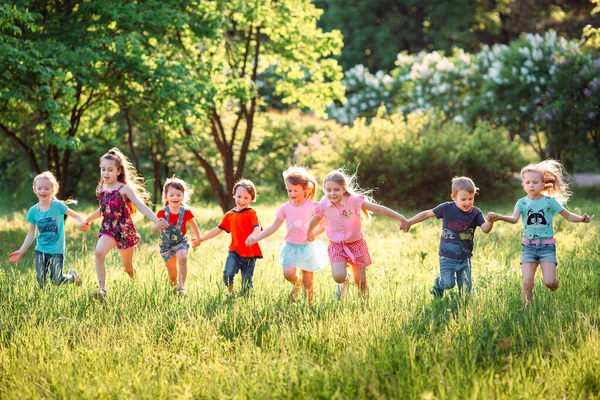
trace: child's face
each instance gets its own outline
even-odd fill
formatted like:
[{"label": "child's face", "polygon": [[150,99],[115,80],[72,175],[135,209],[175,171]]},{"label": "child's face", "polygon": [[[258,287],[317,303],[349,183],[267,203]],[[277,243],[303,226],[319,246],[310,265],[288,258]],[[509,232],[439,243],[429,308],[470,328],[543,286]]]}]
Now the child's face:
[{"label": "child's face", "polygon": [[54,191],[54,187],[52,183],[49,179],[45,178],[40,178],[36,180],[35,185],[34,192],[40,201],[46,201],[52,198]]},{"label": "child's face", "polygon": [[459,190],[451,196],[458,208],[465,212],[470,212],[473,207],[474,203],[475,193],[471,193],[467,191],[463,190]]},{"label": "child's face", "polygon": [[242,186],[238,186],[233,197],[235,201],[236,207],[238,211],[247,208],[251,204],[253,200],[251,195],[246,188]]},{"label": "child's face", "polygon": [[296,204],[300,204],[304,202],[305,198],[305,192],[304,188],[300,185],[294,185],[288,182],[287,181],[285,185],[287,190],[289,200],[293,203]]},{"label": "child's face", "polygon": [[121,172],[114,161],[106,159],[101,161],[100,168],[101,175],[104,184],[111,185],[115,184]]},{"label": "child's face", "polygon": [[332,204],[336,204],[340,202],[344,196],[345,190],[343,186],[336,182],[331,180],[325,181],[324,188],[325,194]]},{"label": "child's face", "polygon": [[169,187],[167,191],[167,193],[166,197],[169,205],[172,206],[180,206],[184,199],[184,192],[175,188],[171,187]]},{"label": "child's face", "polygon": [[535,198],[540,196],[542,190],[543,184],[543,179],[541,175],[536,172],[531,171],[523,174],[523,180],[522,185],[525,191],[529,197]]}]

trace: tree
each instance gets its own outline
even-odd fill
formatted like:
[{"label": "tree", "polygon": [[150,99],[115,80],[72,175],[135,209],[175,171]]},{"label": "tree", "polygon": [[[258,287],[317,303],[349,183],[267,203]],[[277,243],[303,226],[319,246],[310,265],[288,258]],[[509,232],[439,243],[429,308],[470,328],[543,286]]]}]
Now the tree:
[{"label": "tree", "polygon": [[340,82],[342,72],[336,61],[328,57],[339,53],[342,45],[340,32],[324,33],[316,24],[321,12],[308,1],[233,0],[204,1],[195,6],[202,9],[189,23],[189,29],[182,29],[176,36],[178,44],[184,50],[180,59],[178,54],[173,54],[173,62],[185,65],[186,83],[177,103],[172,105],[180,110],[178,123],[189,148],[204,171],[223,210],[229,210],[234,204],[231,192],[236,181],[242,178],[255,125],[255,119],[261,108],[269,105],[259,93],[259,87],[270,86],[283,104],[294,104],[303,109],[311,109],[321,116],[326,104],[343,96],[343,87]]}]

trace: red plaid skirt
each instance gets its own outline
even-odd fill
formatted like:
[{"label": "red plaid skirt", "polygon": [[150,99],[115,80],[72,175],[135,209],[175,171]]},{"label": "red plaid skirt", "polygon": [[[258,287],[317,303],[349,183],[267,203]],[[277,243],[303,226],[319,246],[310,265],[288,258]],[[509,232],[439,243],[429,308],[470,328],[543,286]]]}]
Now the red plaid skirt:
[{"label": "red plaid skirt", "polygon": [[349,263],[360,268],[364,268],[372,264],[366,241],[361,239],[350,243],[330,242],[328,249],[328,253],[331,264],[341,262]]}]

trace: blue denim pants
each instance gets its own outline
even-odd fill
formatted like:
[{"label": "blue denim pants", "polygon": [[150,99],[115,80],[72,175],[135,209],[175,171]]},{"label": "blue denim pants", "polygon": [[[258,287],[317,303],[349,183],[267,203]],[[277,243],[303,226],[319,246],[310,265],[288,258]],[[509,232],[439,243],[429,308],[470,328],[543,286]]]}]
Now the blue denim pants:
[{"label": "blue denim pants", "polygon": [[435,279],[433,291],[436,296],[441,297],[444,290],[452,289],[457,282],[459,291],[462,295],[464,289],[466,295],[470,294],[472,286],[472,279],[471,274],[472,266],[470,257],[462,260],[450,258],[444,256],[440,256],[440,275]]},{"label": "blue denim pants", "polygon": [[242,280],[242,293],[248,292],[253,286],[253,276],[256,262],[256,258],[245,258],[232,251],[230,251],[226,260],[223,275],[224,284],[229,287],[233,285],[234,277],[238,272],[241,272]]},{"label": "blue denim pants", "polygon": [[70,274],[63,274],[64,259],[63,254],[49,254],[35,251],[36,278],[40,288],[44,288],[46,284],[49,272],[50,278],[55,285],[60,285],[66,282],[73,282],[75,278]]}]

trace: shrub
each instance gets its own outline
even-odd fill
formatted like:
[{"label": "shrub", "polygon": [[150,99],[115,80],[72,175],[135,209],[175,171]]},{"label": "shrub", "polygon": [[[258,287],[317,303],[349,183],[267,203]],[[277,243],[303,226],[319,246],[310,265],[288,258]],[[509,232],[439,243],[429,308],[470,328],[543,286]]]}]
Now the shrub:
[{"label": "shrub", "polygon": [[368,126],[364,119],[357,120],[352,128],[347,128],[339,141],[340,153],[337,162],[351,170],[357,170],[358,182],[365,188],[377,189],[374,196],[377,200],[394,207],[418,209],[430,208],[443,201],[449,200],[451,178],[460,175],[471,176],[480,189],[481,199],[492,200],[506,194],[507,190],[518,187],[518,182],[513,179],[513,173],[521,168],[525,163],[517,144],[509,140],[505,132],[481,121],[473,128],[452,122],[445,122],[429,113],[409,114],[406,119],[400,115],[384,116],[380,114]]}]

